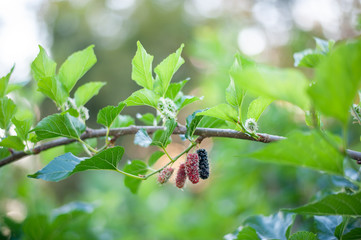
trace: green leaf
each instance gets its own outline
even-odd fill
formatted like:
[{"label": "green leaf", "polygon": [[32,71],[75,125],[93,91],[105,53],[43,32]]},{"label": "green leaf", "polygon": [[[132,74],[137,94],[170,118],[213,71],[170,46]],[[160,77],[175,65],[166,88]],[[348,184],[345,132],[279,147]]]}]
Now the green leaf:
[{"label": "green leaf", "polygon": [[14,102],[10,99],[6,97],[2,97],[4,98],[0,98],[0,128],[7,130],[9,126],[10,120],[12,119],[16,112],[16,108],[17,108]]},{"label": "green leaf", "polygon": [[355,217],[361,217],[361,192],[351,195],[345,193],[341,193],[327,196],[319,201],[312,203],[304,205],[304,206],[292,209],[285,209],[284,211],[292,212],[300,214],[311,215],[337,215]]},{"label": "green leaf", "polygon": [[260,240],[260,239],[257,234],[255,230],[251,227],[247,226],[248,227],[243,227],[239,232],[236,239],[239,240]]},{"label": "green leaf", "polygon": [[23,142],[20,137],[14,136],[9,136],[5,138],[0,142],[0,146],[2,146],[8,148],[14,149],[20,151],[24,149],[25,147],[24,143]]},{"label": "green leaf", "polygon": [[179,111],[186,106],[196,101],[202,100],[204,98],[202,97],[198,98],[198,97],[186,95],[181,97],[175,102],[175,103],[177,107],[178,111]]},{"label": "green leaf", "polygon": [[196,114],[199,115],[197,116],[204,115],[221,119],[226,121],[233,122],[237,122],[238,120],[238,115],[235,109],[230,106],[231,105],[225,104],[220,104],[216,106],[202,112]]},{"label": "green leaf", "polygon": [[118,115],[114,120],[110,128],[118,128],[132,126],[130,125],[135,125],[135,121],[134,118],[128,115]]},{"label": "green leaf", "polygon": [[37,82],[38,90],[47,96],[55,102],[58,106],[62,106],[66,101],[69,96],[68,92],[67,91],[61,82],[59,81],[57,76],[53,76],[51,77],[44,77]]},{"label": "green leaf", "polygon": [[178,50],[174,53],[170,55],[159,64],[154,70],[157,75],[158,79],[160,83],[161,91],[162,96],[166,93],[172,78],[175,73],[184,62],[183,58],[181,56],[182,50],[184,46],[183,43]]},{"label": "green leaf", "polygon": [[87,159],[86,159],[76,166],[73,172],[73,173],[92,169],[97,170],[117,170],[117,165],[121,159],[124,153],[124,148],[120,146],[116,146],[112,148],[109,148],[98,153],[92,157]]},{"label": "green leaf", "polygon": [[119,106],[107,106],[103,108],[98,112],[97,119],[97,123],[101,124],[109,128],[120,113],[124,108],[127,105],[123,102],[121,102],[117,105]]},{"label": "green leaf", "polygon": [[167,120],[165,124],[165,129],[163,130],[157,130],[153,135],[152,141],[151,145],[160,146],[158,147],[164,148],[168,145],[170,141],[170,137],[174,130],[177,125],[177,122],[173,119],[169,119],[171,120]]},{"label": "green leaf", "polygon": [[[342,239],[342,236],[346,229],[350,219],[349,217],[345,217],[341,218],[342,222],[337,226],[336,227],[334,233],[334,235],[335,237],[336,235],[337,239]],[[318,217],[320,217],[319,215]],[[328,217],[330,217],[329,215]]]},{"label": "green leaf", "polygon": [[291,235],[291,238],[290,236],[289,240],[318,240],[318,239],[315,233],[304,231],[301,231],[297,232]]},{"label": "green leaf", "polygon": [[0,78],[0,98],[4,97],[7,93],[7,89],[9,80],[11,76],[11,75],[13,72],[15,65],[14,65],[11,69],[9,73],[5,76]]},{"label": "green leaf", "polygon": [[328,54],[331,50],[333,47],[335,43],[335,41],[333,40],[328,40],[328,41],[318,38],[314,37],[316,38],[314,38],[316,42],[316,50],[317,50],[323,53],[324,54]]},{"label": "green leaf", "polygon": [[0,148],[0,159],[2,159],[7,157],[11,154],[10,153],[9,149],[1,147]]},{"label": "green leaf", "polygon": [[98,94],[100,89],[107,83],[104,82],[89,82],[79,87],[76,91],[74,95],[75,100],[76,104],[78,107],[83,106],[93,97]]},{"label": "green leaf", "polygon": [[361,82],[361,70],[360,66],[361,62],[361,41],[341,45],[334,49],[329,56],[316,67],[315,74],[315,83],[310,87],[308,92],[312,99],[316,108],[326,115],[334,117],[341,121],[343,124],[347,124],[349,116],[349,111]]},{"label": "green leaf", "polygon": [[305,110],[309,109],[309,99],[306,92],[308,85],[308,81],[302,72],[292,69],[277,69],[262,67],[264,68],[250,68],[240,71],[231,71],[231,75],[235,82],[237,84],[257,96],[262,96],[270,99],[287,101],[296,105]]},{"label": "green leaf", "polygon": [[270,216],[264,216],[260,215],[256,216],[252,216],[246,219],[243,225],[252,227],[257,233],[258,237],[262,239],[274,239],[287,240],[289,233],[294,221],[295,215],[293,214],[288,214],[280,212]]},{"label": "green leaf", "polygon": [[158,115],[157,117],[150,113],[147,113],[143,115],[138,113],[136,116],[137,118],[138,119],[145,124],[148,125],[156,126],[159,121],[160,121],[160,117]]},{"label": "green leaf", "polygon": [[[124,169],[122,170],[125,172],[130,173],[134,175],[144,175],[147,173],[148,169],[146,163],[142,162],[144,161],[136,160],[134,160],[129,163],[130,164],[125,165]],[[138,191],[140,184],[142,180],[133,178],[128,176],[125,176],[124,181],[125,186],[134,194]]]},{"label": "green leaf", "polygon": [[204,111],[202,110],[198,110],[194,112],[186,118],[186,126],[187,130],[185,136],[188,139],[192,139],[194,132],[196,129],[201,120],[203,119],[204,115],[197,115],[197,113]]},{"label": "green leaf", "polygon": [[317,234],[320,239],[336,239],[335,236],[335,231],[337,226],[342,223],[342,216],[315,216],[314,218],[315,222],[315,226]]},{"label": "green leaf", "polygon": [[361,238],[361,228],[357,228],[353,229],[349,232],[342,236],[342,240],[360,240]]},{"label": "green leaf", "polygon": [[42,119],[32,131],[35,131],[38,141],[45,139],[57,137],[65,137],[70,138],[79,139],[82,133],[85,131],[86,127],[79,119],[72,116],[68,113],[64,115],[60,114],[54,114]]},{"label": "green leaf", "polygon": [[[51,211],[51,220],[53,223],[57,223],[58,227],[59,220],[64,219],[68,220],[69,219],[73,219],[75,215],[82,214],[89,214],[93,212],[94,210],[94,205],[92,204],[81,202],[71,202],[67,204],[55,209]],[[64,218],[67,217],[69,218]]]},{"label": "green leaf", "polygon": [[135,92],[125,100],[127,106],[136,106],[147,105],[156,108],[158,103],[159,96],[154,93],[153,91],[146,89],[142,89]]},{"label": "green leaf", "polygon": [[189,78],[180,82],[170,84],[166,93],[165,94],[165,98],[169,98],[173,100],[175,100],[178,94],[182,89],[184,86],[190,79]]},{"label": "green leaf", "polygon": [[153,56],[148,54],[139,41],[137,43],[137,51],[132,61],[132,80],[133,80],[139,85],[150,90],[154,89],[153,88],[153,80],[154,82],[152,75],[152,66]]},{"label": "green leaf", "polygon": [[62,65],[59,70],[59,78],[60,82],[64,85],[68,93],[70,92],[80,78],[95,64],[97,60],[93,50],[94,46],[93,44],[85,49],[74,53],[70,56],[67,59]]},{"label": "green leaf", "polygon": [[31,65],[31,71],[34,79],[38,82],[45,78],[55,77],[56,67],[56,63],[50,58],[49,57],[44,49],[39,45],[39,53]]},{"label": "green leaf", "polygon": [[[275,142],[269,144],[259,151],[247,154],[247,156],[261,161],[298,166],[307,167],[316,170],[323,171],[334,174],[343,175],[343,155],[332,146],[322,137],[317,132],[303,133],[295,130],[287,139]],[[335,137],[335,139],[339,144],[341,140]]]},{"label": "green leaf", "polygon": [[21,138],[23,140],[27,140],[28,138],[28,134],[32,125],[32,119],[26,118],[28,119],[22,120],[17,120],[15,117],[11,120],[15,126],[15,130],[17,134],[17,136]]},{"label": "green leaf", "polygon": [[45,167],[34,174],[27,176],[31,178],[42,179],[48,181],[52,181],[57,182],[64,179],[77,172],[88,170],[116,170],[118,162],[120,161],[124,153],[124,148],[119,146],[115,146],[117,147],[107,149],[100,152],[90,158],[85,159],[83,158],[79,158],[70,153],[65,154],[55,158],[47,165]]},{"label": "green leaf", "polygon": [[66,178],[72,174],[74,169],[83,159],[77,157],[70,153],[66,153],[66,154],[59,156],[55,158],[48,164],[42,169],[35,173],[27,176],[31,178],[42,179],[48,181],[52,181],[57,182]]},{"label": "green leaf", "polygon": [[198,127],[205,128],[219,128],[225,125],[226,125],[225,121],[217,118],[208,116],[204,116],[198,125]]},{"label": "green leaf", "polygon": [[145,129],[141,129],[135,134],[134,143],[134,144],[138,145],[142,147],[147,147],[152,143],[152,139],[148,134]]},{"label": "green leaf", "polygon": [[325,55],[317,51],[311,49],[307,49],[300,52],[295,53],[293,56],[295,61],[294,62],[294,66],[297,67],[306,67],[313,68],[317,66],[325,57]]},{"label": "green leaf", "polygon": [[165,153],[161,151],[157,151],[153,153],[150,157],[148,161],[148,165],[151,166],[155,164]]},{"label": "green leaf", "polygon": [[22,88],[27,82],[22,82],[24,83],[14,84],[8,84],[6,91],[5,95],[6,94],[7,94],[11,92]]},{"label": "green leaf", "polygon": [[266,108],[271,104],[273,100],[265,97],[262,97],[262,96],[257,98],[251,102],[248,108],[247,117],[247,119],[252,118],[256,120],[254,121],[258,121],[259,118]]}]

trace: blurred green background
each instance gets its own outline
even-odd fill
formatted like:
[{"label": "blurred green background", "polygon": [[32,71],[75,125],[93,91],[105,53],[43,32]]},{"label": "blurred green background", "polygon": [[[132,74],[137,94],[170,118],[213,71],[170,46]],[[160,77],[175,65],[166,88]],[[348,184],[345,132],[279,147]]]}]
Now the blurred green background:
[{"label": "blurred green background", "polygon": [[[60,1],[23,0],[16,4],[5,1],[0,5],[0,51],[1,75],[5,75],[12,63],[19,61],[14,74],[13,81],[28,82],[25,89],[12,95],[17,102],[24,102],[24,109],[35,113],[37,120],[57,111],[55,105],[49,100],[34,92],[35,84],[30,80],[29,67],[37,52],[37,44],[44,45],[59,65],[73,52],[94,44],[98,62],[80,81],[80,85],[88,81],[104,81],[108,84],[87,105],[90,111],[89,127],[97,128],[96,115],[99,109],[107,105],[114,105],[128,97],[131,93],[139,88],[131,79],[131,62],[136,50],[136,41],[140,41],[148,52],[155,56],[154,66],[184,43],[185,47],[183,57],[186,61],[174,78],[176,82],[191,77],[183,92],[204,97],[204,101],[189,106],[180,113],[179,120],[184,125],[185,118],[195,110],[212,106],[225,101],[225,90],[229,83],[228,71],[235,53],[240,52],[262,63],[283,67],[293,67],[293,52],[315,47],[313,37],[341,40],[357,36],[357,15],[360,10],[360,1],[324,0],[320,1],[282,0],[265,1],[235,0],[96,0]],[[260,144],[237,140],[223,139],[207,139],[201,146],[208,150],[211,163],[211,179],[194,186],[188,185],[182,192],[171,183],[159,187],[154,177],[143,183],[137,196],[124,187],[122,175],[105,171],[91,171],[77,174],[59,183],[50,183],[40,180],[29,179],[25,175],[33,173],[64,151],[64,147],[59,147],[0,169],[0,239],[210,239],[220,239],[237,228],[247,216],[255,214],[272,214],[281,208],[297,206],[305,203],[317,192],[334,184],[329,176],[309,170],[261,163],[241,158],[241,154],[262,146]],[[303,114],[296,108],[276,101],[265,112],[260,122],[260,131],[284,136],[295,128],[306,128]],[[13,16],[21,9],[27,9],[29,15],[22,16],[24,21],[34,21],[34,37],[23,36],[13,41],[8,40],[14,35],[7,35],[7,17],[13,10]],[[154,149],[145,149],[134,145],[132,135],[118,139],[118,143],[127,149],[122,163],[130,159],[147,159]],[[86,203],[81,210],[58,217],[59,207],[74,202]],[[174,143],[169,146],[169,152],[174,156],[188,145],[175,136]],[[11,30],[23,35],[26,27],[19,16]],[[149,108],[129,107],[122,113],[132,115],[148,112]],[[7,49],[23,50],[24,55],[7,53]],[[350,145],[359,140],[356,133],[349,138]],[[340,131],[332,122],[326,122],[332,131]],[[30,102],[37,102],[39,107],[32,106]],[[312,72],[305,70],[306,74],[312,77]]]}]

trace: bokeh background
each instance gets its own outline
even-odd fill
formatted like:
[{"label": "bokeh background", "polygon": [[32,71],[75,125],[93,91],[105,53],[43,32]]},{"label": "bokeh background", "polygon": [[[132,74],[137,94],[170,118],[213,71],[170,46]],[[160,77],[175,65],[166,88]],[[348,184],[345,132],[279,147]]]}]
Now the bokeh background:
[{"label": "bokeh background", "polygon": [[[204,100],[186,108],[180,113],[179,121],[184,124],[184,119],[195,110],[212,106],[225,101],[225,89],[229,83],[228,69],[232,63],[234,54],[239,52],[265,64],[282,67],[293,67],[293,53],[314,46],[313,37],[341,41],[358,36],[360,27],[361,1],[353,0],[207,0],[53,0],[1,0],[0,5],[0,75],[5,76],[15,62],[16,66],[11,81],[22,83],[25,87],[11,95],[27,111],[34,113],[36,121],[57,111],[55,105],[35,91],[36,87],[30,75],[30,64],[37,54],[40,43],[59,65],[73,52],[94,44],[98,62],[79,82],[80,86],[88,81],[104,81],[108,84],[87,105],[90,111],[89,127],[100,128],[96,121],[96,115],[99,109],[107,105],[114,105],[128,97],[131,93],[139,88],[131,79],[131,62],[136,50],[136,41],[140,41],[150,54],[155,55],[154,66],[184,43],[185,47],[182,55],[186,61],[174,78],[176,82],[191,77],[183,92],[204,97]],[[239,157],[242,153],[259,148],[259,144],[239,140],[219,139],[206,140],[201,146],[208,150],[211,162],[211,179],[194,186],[188,185],[182,192],[171,183],[160,187],[153,178],[141,184],[138,195],[134,195],[123,185],[123,176],[112,172],[92,171],[77,174],[59,183],[50,183],[40,180],[29,179],[25,176],[35,172],[56,156],[65,152],[64,147],[59,147],[0,169],[0,239],[220,239],[237,228],[247,216],[255,214],[271,214],[281,208],[297,206],[306,202],[316,193],[333,184],[330,177],[309,170],[261,163]],[[305,128],[304,117],[297,108],[276,101],[268,108],[260,122],[260,132],[284,135],[296,128]],[[132,135],[119,139],[118,143],[127,149],[123,161],[130,159],[147,159],[155,148],[145,149],[134,145]],[[56,208],[74,202],[87,203],[86,211],[70,215],[58,222],[51,222]],[[173,156],[182,151],[187,144],[174,136],[174,143],[168,147]],[[129,107],[123,113],[135,117],[136,113],[152,112],[149,108]],[[351,145],[359,138],[356,132],[349,140]],[[329,122],[329,127],[337,133],[338,127]],[[313,76],[311,71],[303,69],[308,76]]]}]

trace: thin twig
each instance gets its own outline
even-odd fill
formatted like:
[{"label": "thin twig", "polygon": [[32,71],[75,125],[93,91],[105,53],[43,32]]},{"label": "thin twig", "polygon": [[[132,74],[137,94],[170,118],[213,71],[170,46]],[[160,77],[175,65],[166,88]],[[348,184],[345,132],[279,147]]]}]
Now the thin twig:
[{"label": "thin twig", "polygon": [[[247,134],[238,131],[227,129],[203,128],[197,128],[193,134],[200,137],[200,139],[216,137],[232,138],[248,140],[261,142],[268,143],[285,139],[285,137],[260,133],[258,133],[259,139],[256,140]],[[47,142],[35,147],[29,151],[15,151],[9,156],[1,160],[0,161],[0,167],[4,166],[20,159],[29,155],[39,154],[41,152],[51,148],[72,143],[76,141],[75,139],[64,138],[60,138]],[[165,128],[160,126],[131,126],[127,127],[110,129],[109,136],[114,136],[112,137],[118,138],[119,136],[136,134],[140,129],[144,129],[150,134],[156,131]],[[87,129],[87,131],[81,135],[80,139],[84,140],[90,138],[94,138],[103,137],[106,135],[107,129]],[[361,152],[347,149],[346,152],[350,158],[361,161]],[[186,133],[186,126],[177,126],[172,134],[180,135]]]}]

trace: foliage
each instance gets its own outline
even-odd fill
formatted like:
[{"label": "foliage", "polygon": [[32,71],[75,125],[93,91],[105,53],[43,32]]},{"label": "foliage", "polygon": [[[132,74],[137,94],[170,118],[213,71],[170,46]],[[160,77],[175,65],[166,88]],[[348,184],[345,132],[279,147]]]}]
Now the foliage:
[{"label": "foliage", "polygon": [[[124,185],[133,193],[137,193],[143,184],[168,166],[174,166],[186,155],[195,151],[207,134],[207,130],[220,130],[221,126],[231,133],[242,133],[243,138],[266,143],[267,136],[256,131],[267,119],[263,113],[277,104],[288,104],[303,112],[309,129],[296,127],[284,132],[288,138],[259,147],[256,143],[246,152],[236,154],[244,160],[254,159],[264,162],[311,169],[332,179],[335,186],[317,195],[313,201],[300,207],[288,208],[267,217],[260,215],[248,217],[234,233],[226,235],[225,239],[316,239],[326,235],[329,239],[357,239],[361,228],[355,227],[360,220],[360,183],[359,168],[347,153],[349,128],[348,123],[351,116],[361,125],[361,103],[354,104],[360,86],[361,40],[338,44],[333,48],[334,42],[316,39],[316,50],[308,50],[295,55],[295,66],[314,68],[314,79],[308,79],[300,69],[283,69],[259,65],[237,53],[229,72],[230,82],[225,90],[226,102],[204,109],[195,111],[186,118],[186,126],[181,125],[178,119],[181,109],[203,98],[184,94],[182,89],[190,80],[172,82],[173,77],[185,61],[182,57],[183,44],[154,68],[154,76],[152,66],[153,58],[138,41],[132,64],[132,78],[141,88],[115,106],[106,106],[97,113],[97,122],[106,128],[97,130],[87,128],[88,110],[84,105],[102,89],[104,82],[89,82],[77,88],[72,99],[70,94],[79,81],[97,61],[92,45],[69,56],[56,73],[56,64],[41,46],[38,55],[30,66],[39,91],[52,100],[60,112],[44,117],[33,126],[29,120],[17,118],[18,106],[9,96],[8,83],[14,68],[5,76],[0,79],[0,128],[5,131],[0,143],[1,157],[3,162],[22,151],[24,155],[38,154],[43,151],[41,145],[55,143],[53,147],[72,143],[77,150],[58,155],[45,166],[27,177],[52,181],[62,181],[76,173],[91,170],[106,170],[124,175]],[[72,214],[90,214],[94,207],[78,203],[74,203],[53,211],[51,215],[29,215],[22,224],[22,234],[28,238],[51,239],[55,226]],[[114,144],[124,130],[135,133],[134,144],[144,148],[155,147],[147,161],[136,159],[126,162],[122,160],[125,149]],[[147,113],[136,117],[148,126],[134,126],[135,120],[130,116],[120,115],[124,108],[133,106],[148,106],[157,114]],[[177,156],[170,153],[168,146],[174,139],[172,135],[184,133],[184,139],[189,145],[183,148]],[[305,226],[304,231],[293,231],[296,214],[308,216],[315,228]],[[328,131],[325,116],[334,118],[342,127],[342,134]],[[90,136],[99,138],[99,144],[91,144],[85,140]],[[321,222],[329,222],[329,229]],[[14,224],[8,221],[5,226]],[[64,141],[56,146],[57,141]],[[39,226],[46,226],[41,231]]]}]

